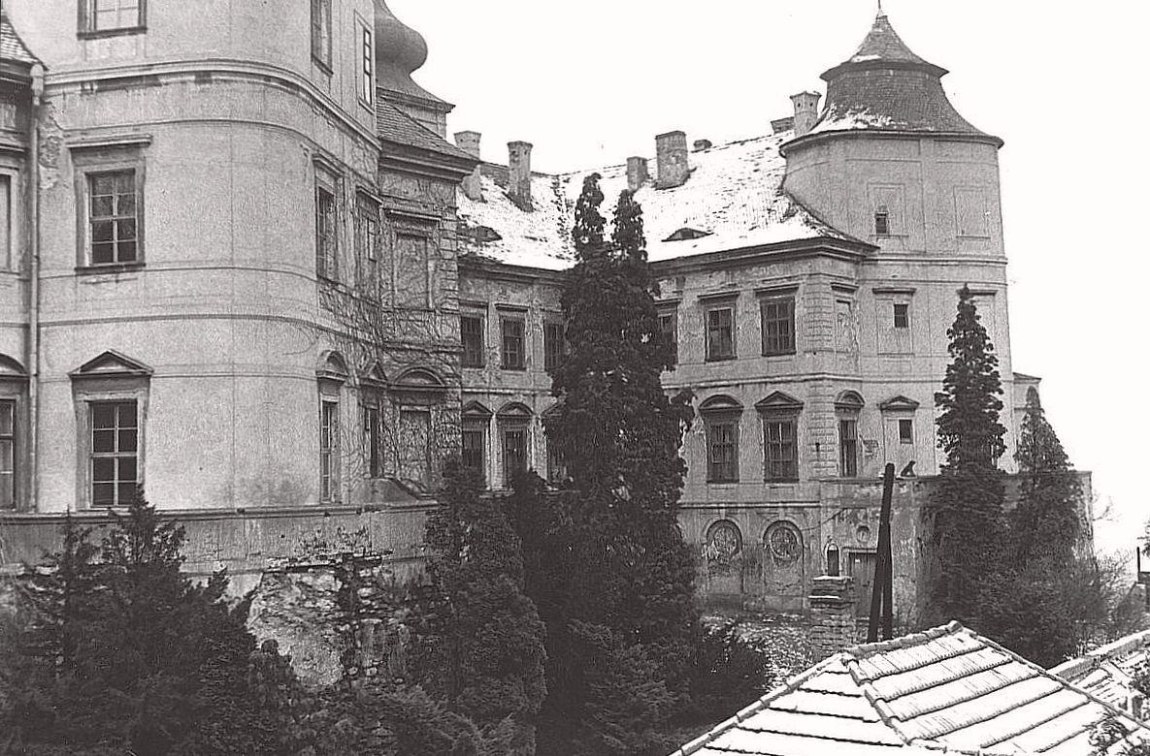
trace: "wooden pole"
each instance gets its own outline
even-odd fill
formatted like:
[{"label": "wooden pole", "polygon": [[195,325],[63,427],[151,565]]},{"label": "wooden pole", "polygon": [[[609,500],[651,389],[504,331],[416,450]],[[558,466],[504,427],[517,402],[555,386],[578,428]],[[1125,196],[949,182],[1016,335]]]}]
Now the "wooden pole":
[{"label": "wooden pole", "polygon": [[875,642],[879,640],[879,630],[881,621],[884,639],[890,640],[893,636],[893,580],[890,523],[895,471],[893,463],[888,463],[885,468],[877,554],[876,555],[876,569],[872,587],[871,608],[868,626],[867,642]]}]

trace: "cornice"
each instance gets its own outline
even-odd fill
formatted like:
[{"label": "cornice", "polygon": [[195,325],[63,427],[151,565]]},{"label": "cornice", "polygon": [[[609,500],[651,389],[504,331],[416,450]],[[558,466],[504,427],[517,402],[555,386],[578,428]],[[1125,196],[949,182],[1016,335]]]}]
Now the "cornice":
[{"label": "cornice", "polygon": [[195,61],[162,61],[131,65],[93,66],[89,65],[56,67],[45,75],[45,96],[50,97],[54,90],[77,90],[96,82],[135,79],[154,85],[158,77],[175,78],[204,74],[221,75],[253,80],[266,84],[269,78],[303,94],[313,103],[323,108],[346,130],[378,146],[380,138],[368,128],[358,122],[332,98],[304,76],[294,70],[268,63],[229,58],[208,58]]}]

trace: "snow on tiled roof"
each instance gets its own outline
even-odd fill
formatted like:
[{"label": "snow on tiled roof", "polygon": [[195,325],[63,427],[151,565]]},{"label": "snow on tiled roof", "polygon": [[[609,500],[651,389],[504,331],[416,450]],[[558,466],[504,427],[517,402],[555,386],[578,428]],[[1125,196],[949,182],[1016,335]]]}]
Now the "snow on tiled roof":
[{"label": "snow on tiled roof", "polygon": [[[656,190],[654,176],[634,196],[643,210],[649,260],[654,262],[707,253],[825,237],[857,241],[823,223],[781,190],[786,165],[778,147],[793,137],[792,131],[720,145],[690,153],[691,173],[685,185]],[[575,261],[570,235],[574,207],[586,176],[598,171],[605,198],[601,210],[609,220],[619,194],[627,188],[626,165],[615,165],[595,170],[555,175],[533,174],[532,184],[533,212],[522,211],[506,194],[506,168],[484,165],[482,180],[483,202],[474,201],[460,193],[459,212],[465,226],[461,251],[508,264],[559,270],[570,267]],[[494,230],[502,239],[482,242],[487,236],[467,232],[485,227]],[[693,230],[681,241],[666,241],[681,229]],[[656,160],[649,160],[652,173],[656,173]]]},{"label": "snow on tiled roof", "polygon": [[[898,756],[941,752],[990,755],[1044,754],[1048,756],[1089,756],[1093,751],[1088,739],[1095,725],[1118,711],[1072,685],[956,623],[886,642],[855,647],[830,657],[671,755],[676,756],[810,756],[817,753],[838,756]],[[1124,716],[1128,742],[1150,742],[1150,730]],[[1119,754],[1119,743],[1109,753]]]},{"label": "snow on tiled roof", "polygon": [[0,10],[0,61],[15,61],[28,64],[33,64],[39,61],[28,49],[20,38],[4,13]]},{"label": "snow on tiled roof", "polygon": [[1150,661],[1150,630],[1130,635],[1052,668],[1050,672],[1080,687],[1095,696],[1118,708],[1128,707],[1130,697],[1141,694],[1133,685],[1133,679],[1138,667]]}]

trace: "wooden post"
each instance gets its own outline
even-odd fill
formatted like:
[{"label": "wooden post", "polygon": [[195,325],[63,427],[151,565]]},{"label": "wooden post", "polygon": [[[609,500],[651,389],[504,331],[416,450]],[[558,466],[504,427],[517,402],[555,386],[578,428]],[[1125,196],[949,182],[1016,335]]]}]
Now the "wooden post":
[{"label": "wooden post", "polygon": [[879,640],[879,629],[881,620],[884,641],[893,638],[893,580],[891,534],[891,512],[895,471],[893,463],[888,463],[885,468],[875,576],[872,588],[871,607],[868,626],[867,642],[875,642]]}]

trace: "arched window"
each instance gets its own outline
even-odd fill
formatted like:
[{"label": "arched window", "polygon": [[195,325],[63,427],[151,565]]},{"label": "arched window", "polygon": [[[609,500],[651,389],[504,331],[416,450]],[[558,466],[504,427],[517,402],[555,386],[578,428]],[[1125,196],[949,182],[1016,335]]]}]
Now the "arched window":
[{"label": "arched window", "polygon": [[509,489],[515,476],[531,467],[530,454],[530,427],[533,413],[525,404],[513,402],[503,406],[499,411],[498,418],[501,446],[503,481],[503,486]]},{"label": "arched window", "polygon": [[844,391],[837,397],[835,404],[839,443],[839,476],[847,478],[856,478],[859,473],[859,464],[860,448],[858,426],[859,415],[864,405],[861,395],[853,391]]},{"label": "arched window", "polygon": [[797,481],[799,477],[798,438],[798,421],[803,405],[799,400],[782,392],[776,391],[755,405],[762,418],[764,438],[764,479],[769,482],[782,482]]},{"label": "arched window", "polygon": [[778,566],[788,566],[797,563],[802,556],[803,548],[802,534],[792,522],[779,520],[771,524],[764,533],[764,547],[766,555]]},{"label": "arched window", "polygon": [[350,375],[346,361],[338,351],[328,351],[323,354],[317,373],[319,400],[319,499],[321,503],[335,503],[341,500],[342,442],[341,392]]}]

